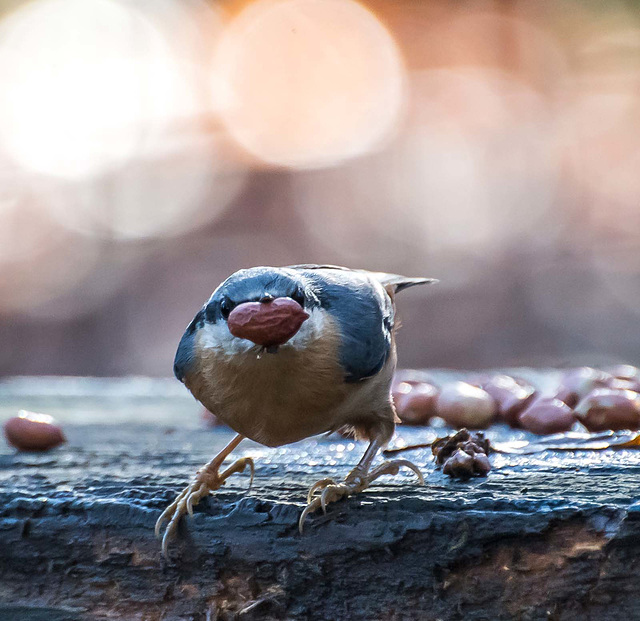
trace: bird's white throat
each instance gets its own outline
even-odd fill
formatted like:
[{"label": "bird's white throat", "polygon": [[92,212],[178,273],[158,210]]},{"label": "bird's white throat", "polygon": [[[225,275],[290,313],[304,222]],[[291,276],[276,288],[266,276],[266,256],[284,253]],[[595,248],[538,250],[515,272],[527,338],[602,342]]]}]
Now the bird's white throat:
[{"label": "bird's white throat", "polygon": [[[214,349],[226,355],[231,356],[250,352],[256,355],[260,355],[264,348],[249,340],[237,337],[231,334],[225,321],[219,320],[216,324],[207,323],[198,331],[197,340],[199,348],[208,349]],[[310,343],[322,337],[327,321],[326,317],[327,311],[321,308],[314,308],[309,311],[309,317],[302,325],[296,334],[280,347],[285,348],[290,347],[299,350],[305,349]]]}]

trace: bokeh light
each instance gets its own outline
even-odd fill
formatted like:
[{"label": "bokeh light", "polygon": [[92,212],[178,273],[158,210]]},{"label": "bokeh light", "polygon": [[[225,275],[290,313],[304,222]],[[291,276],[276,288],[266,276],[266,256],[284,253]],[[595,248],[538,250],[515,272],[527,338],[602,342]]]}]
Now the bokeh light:
[{"label": "bokeh light", "polygon": [[40,184],[40,202],[60,224],[73,231],[97,237],[128,240],[178,236],[203,225],[218,216],[238,194],[243,187],[247,176],[245,168],[236,163],[228,153],[229,147],[222,134],[208,134],[192,129],[156,142],[153,150],[130,161],[125,169],[105,173],[99,179],[88,178],[70,183],[56,181]]},{"label": "bokeh light", "polygon": [[[431,269],[466,272],[469,278],[486,263],[496,260],[511,246],[518,246],[551,206],[557,183],[557,156],[546,138],[551,122],[550,111],[542,96],[530,87],[502,71],[478,68],[457,68],[415,72],[411,83],[412,105],[408,114],[407,129],[385,153],[357,161],[340,168],[297,175],[293,182],[295,205],[308,224],[308,230],[351,262],[361,257],[399,269],[407,263],[428,259]],[[344,209],[344,197],[348,197],[349,209]]]},{"label": "bokeh light", "polygon": [[353,0],[260,0],[251,4],[234,19],[222,39],[214,62],[213,101],[230,134],[250,153],[265,162],[296,168],[310,168],[328,166],[368,152],[393,131],[400,115],[404,98],[404,69],[393,39],[372,13]]},{"label": "bokeh light", "polygon": [[[399,335],[401,363],[414,365],[485,366],[539,362],[568,365],[580,353],[591,364],[593,352],[637,362],[640,339],[635,336],[640,294],[640,9],[623,0],[489,3],[310,0],[8,0],[0,6],[0,334],[0,372],[83,371],[88,360],[92,372],[168,372],[178,336],[210,291],[235,269],[252,265],[326,262],[440,278],[438,287],[416,288],[404,295],[399,309],[406,325]],[[51,357],[37,363],[46,343]],[[109,345],[93,353],[96,338]]]},{"label": "bokeh light", "polygon": [[38,0],[23,5],[0,24],[0,136],[0,147],[24,167],[45,174],[70,178],[97,173],[127,162],[139,148],[152,139],[158,125],[174,112],[175,97],[184,97],[185,90],[161,34],[141,14],[129,5],[109,0]]},{"label": "bokeh light", "polygon": [[216,217],[241,190],[246,169],[236,164],[224,134],[207,126],[208,92],[199,86],[206,62],[224,25],[223,13],[200,2],[177,2],[173,0],[136,3],[136,7],[112,0],[38,0],[23,6],[0,24],[0,77],[5,88],[0,93],[0,148],[25,170],[41,174],[33,177],[32,192],[40,208],[46,211],[59,223],[72,231],[97,237],[130,239],[180,235]]}]

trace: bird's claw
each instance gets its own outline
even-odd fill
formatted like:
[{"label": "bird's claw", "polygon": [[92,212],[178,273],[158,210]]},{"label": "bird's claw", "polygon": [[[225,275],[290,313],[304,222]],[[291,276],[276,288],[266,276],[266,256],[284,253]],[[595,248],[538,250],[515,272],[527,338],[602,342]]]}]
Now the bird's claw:
[{"label": "bird's claw", "polygon": [[173,502],[165,509],[156,522],[155,531],[156,536],[160,537],[162,526],[167,521],[167,525],[162,540],[162,553],[168,560],[168,547],[171,540],[175,538],[181,517],[186,513],[193,517],[193,506],[207,493],[211,490],[200,480],[197,475],[195,480],[181,492]]},{"label": "bird's claw", "polygon": [[364,490],[375,480],[385,474],[397,475],[401,467],[405,467],[413,471],[417,476],[420,484],[424,486],[424,478],[417,466],[407,460],[386,461],[379,466],[367,473],[357,467],[348,475],[343,483],[337,484],[332,479],[326,478],[317,482],[310,488],[307,500],[307,505],[299,518],[299,530],[302,535],[305,520],[309,514],[321,508],[326,515],[326,506],[330,503]]},{"label": "bird's claw", "polygon": [[417,466],[408,460],[392,460],[384,462],[369,473],[368,478],[370,482],[385,474],[398,475],[400,468],[404,466],[416,474],[420,485],[425,485],[425,481],[421,472]]},{"label": "bird's claw", "polygon": [[328,485],[334,485],[336,484],[334,480],[330,478],[325,478],[315,483],[309,490],[307,498],[307,504],[311,503],[317,490],[325,487]]},{"label": "bird's claw", "polygon": [[320,508],[322,508],[324,514],[326,514],[326,508],[329,503],[334,502],[344,497],[351,495],[354,491],[350,486],[345,483],[338,484],[328,483],[324,488],[321,493],[310,501],[305,508],[302,513],[299,520],[299,532],[303,534],[304,523],[308,514],[313,512]]},{"label": "bird's claw", "polygon": [[247,457],[236,461],[222,473],[205,469],[199,470],[191,484],[187,486],[163,512],[158,519],[155,526],[155,537],[160,537],[162,526],[167,521],[167,525],[162,540],[162,554],[168,561],[168,545],[175,538],[180,520],[186,513],[193,518],[193,508],[203,497],[220,488],[231,474],[242,471],[249,465],[251,475],[249,489],[250,489],[254,479],[255,467],[253,460]]}]

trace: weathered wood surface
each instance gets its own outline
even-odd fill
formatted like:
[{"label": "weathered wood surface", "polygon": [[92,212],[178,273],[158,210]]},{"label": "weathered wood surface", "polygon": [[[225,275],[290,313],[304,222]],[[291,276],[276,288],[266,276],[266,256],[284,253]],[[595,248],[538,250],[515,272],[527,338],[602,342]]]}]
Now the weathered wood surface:
[{"label": "weathered wood surface", "polygon": [[[152,528],[161,510],[188,481],[195,471],[231,437],[227,430],[201,430],[194,402],[174,395],[138,398],[119,397],[116,393],[61,399],[45,394],[38,398],[15,392],[1,399],[0,418],[13,413],[17,404],[59,414],[70,442],[49,454],[20,454],[0,445],[0,619],[59,621],[93,619],[159,620],[164,619],[380,619],[567,620],[640,618],[640,603],[637,595],[640,567],[640,451],[575,452],[517,456],[493,455],[490,477],[465,483],[452,481],[435,470],[428,449],[405,454],[422,467],[428,486],[419,489],[410,475],[384,479],[363,494],[330,507],[328,516],[311,518],[302,537],[296,524],[308,487],[319,478],[345,476],[365,447],[342,439],[312,440],[274,451],[247,442],[237,453],[255,457],[257,469],[254,488],[246,495],[247,475],[236,475],[222,491],[200,503],[193,518],[184,522],[169,564],[162,559]],[[425,431],[404,429],[399,432],[408,442],[429,439]],[[509,432],[497,428],[489,433],[503,439]]]}]

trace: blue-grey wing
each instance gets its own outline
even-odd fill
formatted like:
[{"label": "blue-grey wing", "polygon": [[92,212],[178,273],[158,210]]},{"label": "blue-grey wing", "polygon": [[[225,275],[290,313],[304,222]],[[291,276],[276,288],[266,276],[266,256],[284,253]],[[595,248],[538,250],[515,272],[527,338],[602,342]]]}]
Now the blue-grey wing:
[{"label": "blue-grey wing", "polygon": [[391,339],[394,311],[391,299],[379,282],[366,272],[328,266],[295,266],[291,269],[299,270],[310,284],[322,307],[337,321],[341,332],[341,362],[345,372],[345,382],[357,382],[376,375],[383,367],[391,352]]}]

